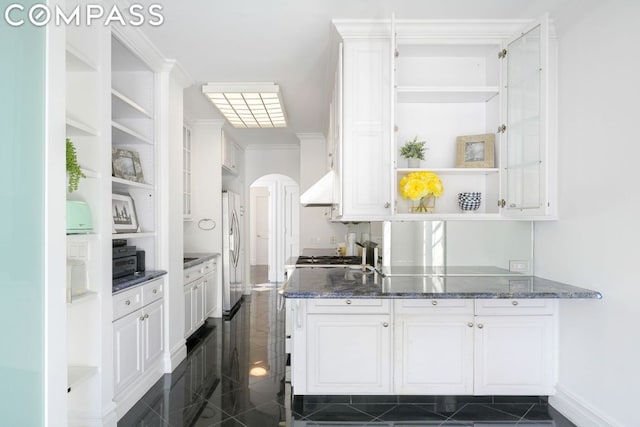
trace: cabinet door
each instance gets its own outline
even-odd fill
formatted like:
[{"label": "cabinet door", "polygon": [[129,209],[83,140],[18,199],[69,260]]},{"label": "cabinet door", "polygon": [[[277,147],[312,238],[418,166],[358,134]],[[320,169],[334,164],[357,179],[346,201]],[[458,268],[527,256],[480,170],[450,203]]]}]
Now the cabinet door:
[{"label": "cabinet door", "polygon": [[395,356],[394,360],[397,394],[406,394],[461,395],[473,393],[473,315],[398,315],[394,324]]},{"label": "cabinet door", "polygon": [[194,327],[194,308],[193,304],[194,284],[184,286],[184,311],[185,315],[184,319],[185,329],[185,338],[189,337],[193,331]]},{"label": "cabinet door", "polygon": [[307,380],[307,392],[312,393],[339,394],[371,394],[391,392],[391,352],[390,343],[391,331],[389,315],[319,315],[309,314],[307,318],[306,366]]},{"label": "cabinet door", "polygon": [[503,211],[505,215],[529,216],[546,214],[550,204],[548,198],[549,138],[549,57],[548,52],[549,42],[547,21],[544,19],[525,29],[508,43],[505,61],[507,81],[506,86],[506,143],[502,150],[503,175],[502,180],[502,192],[505,205]]},{"label": "cabinet door", "polygon": [[217,285],[216,266],[214,265],[210,273],[204,276],[203,281],[204,279],[205,294],[206,294],[204,310],[205,314],[204,318],[208,317],[212,317],[214,313],[217,306]]},{"label": "cabinet door", "polygon": [[114,382],[115,394],[119,393],[141,376],[143,368],[141,351],[142,347],[142,330],[143,314],[140,310],[113,322],[114,336]]},{"label": "cabinet door", "polygon": [[201,325],[204,320],[204,315],[205,293],[206,288],[204,279],[197,283],[193,288],[193,326],[195,330]]},{"label": "cabinet door", "polygon": [[390,130],[391,126],[390,67],[390,44],[388,40],[380,39],[344,40],[343,75],[343,135],[342,148],[343,154],[341,175],[342,183],[342,209],[343,219],[356,218],[387,218],[391,212],[391,139]]},{"label": "cabinet door", "polygon": [[164,307],[163,300],[159,300],[145,307],[143,311],[144,315],[143,327],[144,329],[143,365],[145,369],[160,357],[164,351]]},{"label": "cabinet door", "polygon": [[548,395],[553,393],[553,384],[555,356],[553,320],[553,316],[477,316],[475,332],[475,374],[474,395]]}]

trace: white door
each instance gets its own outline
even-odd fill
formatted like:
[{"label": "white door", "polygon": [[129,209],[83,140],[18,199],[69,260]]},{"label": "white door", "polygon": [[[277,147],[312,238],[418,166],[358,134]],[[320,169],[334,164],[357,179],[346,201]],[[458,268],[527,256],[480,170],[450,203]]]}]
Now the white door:
[{"label": "white door", "polygon": [[391,331],[389,315],[332,315],[307,315],[307,352],[306,356],[307,392],[330,394],[360,394],[391,393]]},{"label": "white door", "polygon": [[553,393],[554,338],[552,316],[476,316],[475,338],[475,368],[474,395],[548,395]]},{"label": "white door", "polygon": [[205,317],[212,317],[217,305],[217,284],[216,265],[214,264],[210,272],[204,276],[203,280],[204,284],[205,292],[205,304],[204,309],[205,313]]},{"label": "white door", "polygon": [[141,351],[142,347],[142,311],[137,311],[113,322],[114,338],[114,377],[115,394],[119,393],[138,378],[142,373],[143,368]]},{"label": "white door", "polygon": [[395,322],[395,342],[396,353],[395,362],[396,394],[402,394],[464,395],[473,393],[473,315],[398,315]]},{"label": "white door", "polygon": [[269,190],[265,187],[259,187],[255,188],[255,195],[253,207],[255,226],[255,256],[254,265],[268,265],[269,230]]},{"label": "white door", "polygon": [[300,204],[299,197],[299,189],[298,185],[285,185],[285,200],[284,223],[284,257],[283,264],[291,257],[299,255],[299,208]]},{"label": "white door", "polygon": [[164,309],[163,300],[159,300],[144,308],[144,321],[142,321],[144,333],[143,366],[147,367],[161,356],[164,351],[164,324],[163,320],[164,316]]}]

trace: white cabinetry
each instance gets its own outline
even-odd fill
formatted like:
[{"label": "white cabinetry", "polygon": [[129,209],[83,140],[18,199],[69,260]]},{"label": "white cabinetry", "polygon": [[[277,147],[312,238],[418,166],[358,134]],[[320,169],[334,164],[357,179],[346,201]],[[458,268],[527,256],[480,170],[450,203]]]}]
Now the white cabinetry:
[{"label": "white cabinetry", "polygon": [[305,319],[296,323],[294,335],[294,371],[292,377],[294,390],[299,394],[384,394],[392,392],[391,371],[391,318],[388,304],[368,306],[356,305],[364,300],[316,300],[307,302],[307,308],[310,312]]},{"label": "white cabinetry", "polygon": [[[336,122],[337,129],[341,134],[341,139],[334,144],[342,152],[338,154],[340,165],[337,169],[341,189],[338,202],[342,220],[359,219],[379,219],[388,218],[391,213],[392,191],[391,175],[392,163],[389,156],[391,135],[391,75],[390,68],[391,52],[389,38],[362,38],[351,32],[349,26],[336,26],[342,38],[342,84],[341,105],[336,106],[336,111],[343,114]],[[340,100],[339,92],[333,98]]]},{"label": "white cabinetry", "polygon": [[[550,149],[549,80],[554,65],[549,59],[549,42],[547,21],[524,25],[520,22],[465,22],[449,23],[438,21],[425,22],[419,26],[406,21],[397,21],[393,41],[396,51],[394,92],[396,101],[395,120],[397,131],[395,138],[396,187],[403,176],[414,170],[429,170],[437,173],[443,181],[445,192],[436,203],[436,214],[444,216],[461,214],[456,198],[459,192],[482,192],[482,204],[478,212],[464,218],[495,218],[516,216],[541,217],[552,215],[556,205],[549,197],[547,187],[553,185],[548,164],[552,161]],[[483,152],[479,159],[489,164],[474,168],[463,158],[461,163],[456,157],[457,136],[490,134],[495,140],[495,156]],[[399,147],[416,135],[428,143],[425,158],[418,169],[407,169],[406,160],[399,156]],[[397,190],[396,213],[400,217],[409,212],[411,201],[402,199]],[[483,139],[479,137],[463,146],[470,144]]]},{"label": "white cabinetry", "polygon": [[222,132],[222,163],[223,171],[225,171],[236,175],[240,173],[240,166],[242,153],[240,147],[234,142],[232,138],[223,131]]},{"label": "white cabinetry", "polygon": [[192,219],[192,132],[190,128],[186,126],[183,126],[183,218],[186,222]]},{"label": "white cabinetry", "polygon": [[164,286],[163,279],[159,279],[139,287],[125,291],[114,296],[114,320],[113,324],[114,336],[114,384],[116,397],[135,383],[158,362],[164,350]]},{"label": "white cabinetry", "polygon": [[[392,311],[388,300],[318,300],[293,300],[293,322],[292,383],[296,394],[505,395],[548,395],[554,392],[556,356],[556,327],[555,322],[556,302],[552,300],[475,300],[454,299],[448,300],[396,300]],[[389,346],[393,342],[394,352]]]},{"label": "white cabinetry", "polygon": [[184,272],[184,288],[185,338],[187,338],[201,326],[207,317],[213,314],[217,307],[218,300],[217,296],[218,294],[216,274],[217,265],[216,260],[209,260],[198,265],[191,267]]}]

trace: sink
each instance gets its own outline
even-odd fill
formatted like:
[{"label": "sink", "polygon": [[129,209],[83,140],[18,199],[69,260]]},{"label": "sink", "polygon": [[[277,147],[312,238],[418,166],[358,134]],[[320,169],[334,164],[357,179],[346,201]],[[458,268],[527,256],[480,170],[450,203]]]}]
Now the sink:
[{"label": "sink", "polygon": [[184,263],[190,262],[199,259],[196,257],[184,257],[183,260]]}]

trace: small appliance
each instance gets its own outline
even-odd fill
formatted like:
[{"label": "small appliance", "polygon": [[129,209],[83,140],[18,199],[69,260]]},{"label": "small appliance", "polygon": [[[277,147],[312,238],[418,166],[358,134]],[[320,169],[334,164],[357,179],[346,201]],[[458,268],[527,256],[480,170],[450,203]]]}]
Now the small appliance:
[{"label": "small appliance", "polygon": [[93,232],[91,211],[88,203],[81,201],[66,200],[66,234],[88,234]]},{"label": "small appliance", "polygon": [[133,274],[137,271],[137,263],[136,246],[119,246],[117,247],[113,247],[112,262],[112,278],[114,279]]}]

